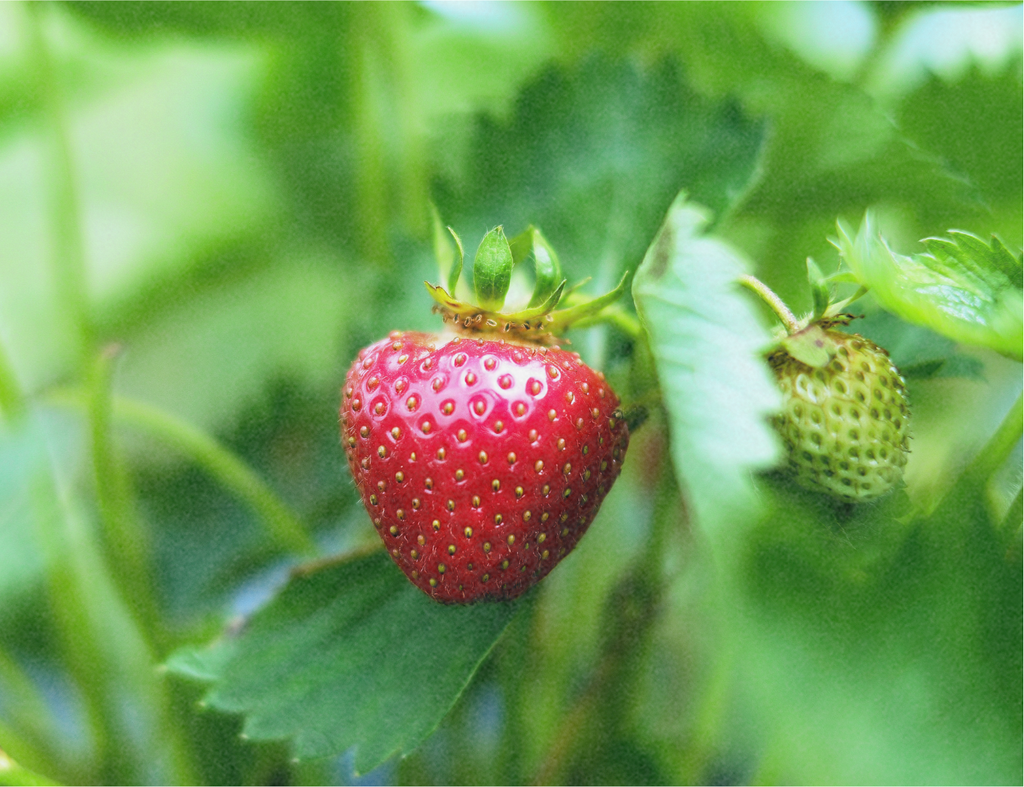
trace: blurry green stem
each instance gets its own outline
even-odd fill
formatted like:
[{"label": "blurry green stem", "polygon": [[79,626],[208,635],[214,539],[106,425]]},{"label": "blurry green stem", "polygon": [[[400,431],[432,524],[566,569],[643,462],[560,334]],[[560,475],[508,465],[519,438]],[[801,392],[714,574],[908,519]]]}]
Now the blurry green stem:
[{"label": "blurry green stem", "polygon": [[[664,566],[666,541],[680,526],[685,514],[671,463],[665,461],[655,492],[648,543],[636,564],[622,578],[609,596],[604,611],[605,630],[601,657],[593,671],[585,689],[563,720],[561,733],[556,737],[533,779],[534,784],[564,783],[575,757],[581,756],[585,746],[595,749],[608,743],[604,736],[620,735],[627,716],[633,691],[642,673],[641,660],[646,652],[650,633],[661,612],[666,585]],[[596,734],[587,722],[596,717],[602,718]],[[587,734],[598,736],[596,740],[585,740]]]},{"label": "blurry green stem", "polygon": [[25,398],[18,381],[5,346],[0,342],[0,416],[8,422],[18,418],[25,412]]},{"label": "blurry green stem", "polygon": [[996,431],[976,457],[965,474],[971,481],[983,484],[1000,468],[1024,433],[1024,394],[1020,394],[1016,401]]},{"label": "blurry green stem", "polygon": [[163,642],[158,623],[160,618],[149,578],[148,548],[146,535],[138,522],[126,476],[117,459],[112,439],[111,412],[113,363],[118,351],[116,345],[105,349],[92,364],[88,408],[94,478],[99,510],[102,522],[107,565],[114,582],[148,644],[156,654],[163,654],[167,643]]},{"label": "blurry green stem", "polygon": [[137,762],[123,751],[118,742],[123,732],[113,686],[124,676],[116,674],[116,667],[109,660],[109,644],[102,633],[102,620],[116,614],[101,593],[107,577],[95,557],[90,528],[85,526],[59,469],[53,447],[48,445],[51,473],[38,476],[30,490],[37,539],[44,554],[50,610],[59,639],[61,655],[81,695],[95,754],[94,763],[87,767],[91,778],[107,783],[127,783],[138,778]]},{"label": "blurry green stem", "polygon": [[634,341],[641,337],[643,329],[638,319],[633,315],[620,306],[616,305],[605,309],[593,318],[582,319],[572,325],[573,329],[582,329],[605,323],[613,324]]},{"label": "blurry green stem", "polygon": [[1000,526],[1000,531],[1008,537],[1013,536],[1019,543],[1021,535],[1021,531],[1024,526],[1024,517],[1022,517],[1022,510],[1024,510],[1024,489],[1018,491],[1017,495],[1011,503]]},{"label": "blurry green stem", "polygon": [[352,26],[357,32],[349,46],[343,48],[342,56],[348,59],[346,66],[351,75],[352,96],[348,114],[353,124],[356,148],[361,154],[357,157],[355,217],[359,243],[364,257],[377,266],[390,267],[393,263],[387,242],[387,218],[390,213],[389,205],[385,142],[388,136],[378,110],[381,94],[377,37],[380,33],[377,27],[378,3],[350,4],[345,8],[351,15]]},{"label": "blurry green stem", "polygon": [[799,322],[780,297],[766,285],[754,276],[744,274],[739,277],[738,282],[754,292],[769,306],[786,328],[788,334],[792,335],[800,330]]},{"label": "blurry green stem", "polygon": [[[260,515],[273,539],[284,549],[308,556],[315,555],[317,548],[300,521],[250,467],[209,435],[159,409],[143,403],[120,397],[111,397],[111,413],[116,420],[145,431],[177,449],[207,471]],[[80,404],[83,397],[79,391],[67,391],[53,394],[52,398],[65,403]]]},{"label": "blurry green stem", "polygon": [[[5,720],[22,731],[24,737],[38,750],[44,750],[48,741],[55,738],[51,716],[41,695],[32,681],[15,658],[0,648],[0,684],[4,689],[4,700],[10,703]],[[4,733],[0,738],[7,746],[9,751],[13,749],[13,743]],[[51,758],[43,756],[39,761],[47,761]]]},{"label": "blurry green stem", "polygon": [[43,28],[44,15],[50,12],[50,4],[42,3],[27,3],[31,48],[34,56],[39,93],[43,99],[51,137],[52,165],[50,190],[54,238],[53,269],[61,311],[69,317],[78,354],[79,368],[84,371],[92,361],[94,334],[89,313],[85,259],[69,129],[59,84]]}]

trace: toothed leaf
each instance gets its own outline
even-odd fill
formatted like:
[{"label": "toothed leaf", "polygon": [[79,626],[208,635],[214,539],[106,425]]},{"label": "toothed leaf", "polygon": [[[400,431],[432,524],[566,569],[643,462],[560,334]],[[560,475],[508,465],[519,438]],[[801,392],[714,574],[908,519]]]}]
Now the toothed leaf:
[{"label": "toothed leaf", "polygon": [[926,326],[956,341],[988,347],[1017,360],[1021,360],[1024,341],[1024,307],[1020,282],[1020,261],[999,242],[988,244],[967,233],[952,230],[950,239],[927,239],[924,244],[929,253],[909,257],[893,252],[878,233],[872,217],[868,214],[855,238],[840,222],[837,247],[862,285],[870,288],[882,306],[907,321]]},{"label": "toothed leaf", "polygon": [[482,309],[495,312],[500,311],[502,307],[509,288],[514,261],[511,249],[500,224],[486,234],[476,252],[473,267],[473,279],[477,302]]},{"label": "toothed leaf", "polygon": [[[213,683],[204,700],[211,708],[244,715],[244,734],[256,741],[287,740],[296,759],[333,757],[355,746],[354,767],[364,774],[393,755],[409,753],[433,731],[464,689],[518,608],[516,603],[445,607],[429,600],[399,573],[382,550],[292,577],[286,586],[239,631],[221,639],[205,652],[190,648],[172,655],[165,667],[189,679]],[[402,636],[419,631],[423,636]]]}]

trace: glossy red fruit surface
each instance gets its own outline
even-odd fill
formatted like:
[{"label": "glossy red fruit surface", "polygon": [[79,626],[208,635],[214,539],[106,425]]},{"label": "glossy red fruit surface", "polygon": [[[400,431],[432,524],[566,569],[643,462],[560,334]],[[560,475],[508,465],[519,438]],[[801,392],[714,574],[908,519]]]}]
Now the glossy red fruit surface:
[{"label": "glossy red fruit surface", "polygon": [[397,332],[361,351],[346,377],[341,410],[342,436],[351,470],[367,510],[393,560],[416,586],[441,603],[462,603],[515,598],[536,583],[578,544],[620,471],[628,443],[628,429],[617,410],[619,400],[600,374],[587,367],[574,352],[496,340]]}]

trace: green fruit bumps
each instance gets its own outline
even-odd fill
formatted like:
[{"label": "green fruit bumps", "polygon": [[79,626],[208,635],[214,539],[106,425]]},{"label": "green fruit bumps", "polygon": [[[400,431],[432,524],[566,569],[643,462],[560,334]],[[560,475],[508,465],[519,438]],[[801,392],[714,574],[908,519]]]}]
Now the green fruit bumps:
[{"label": "green fruit bumps", "polygon": [[801,485],[849,502],[861,502],[883,495],[900,482],[907,459],[909,431],[909,407],[904,381],[884,350],[863,337],[825,329],[824,334],[834,353],[824,366],[815,368],[797,360],[783,348],[772,353],[769,360],[784,395],[784,410],[776,419],[776,425],[786,445],[790,467]]}]

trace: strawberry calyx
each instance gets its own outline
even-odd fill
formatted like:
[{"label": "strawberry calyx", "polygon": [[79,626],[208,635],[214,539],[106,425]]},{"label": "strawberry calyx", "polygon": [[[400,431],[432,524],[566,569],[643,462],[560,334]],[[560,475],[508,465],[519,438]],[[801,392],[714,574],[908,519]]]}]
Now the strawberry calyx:
[{"label": "strawberry calyx", "polygon": [[[460,238],[451,227],[442,228],[435,213],[434,249],[445,286],[424,283],[435,304],[434,309],[444,321],[464,333],[504,334],[527,342],[545,345],[553,344],[556,336],[577,323],[598,321],[602,311],[621,297],[626,287],[628,271],[613,290],[593,298],[582,297],[575,292],[585,281],[568,288],[557,255],[537,227],[531,226],[509,241],[500,225],[488,232],[480,243],[473,261],[473,295],[469,296],[460,280],[464,263],[464,249]],[[513,268],[531,258],[534,263],[535,285],[528,303],[509,309],[505,303],[511,284]],[[445,228],[454,241],[454,248],[445,234]]]},{"label": "strawberry calyx", "polygon": [[836,355],[839,347],[829,333],[829,328],[848,325],[856,316],[845,312],[851,303],[866,294],[866,288],[861,287],[850,297],[838,301],[829,279],[824,276],[812,258],[807,258],[807,273],[813,301],[813,310],[802,318],[797,318],[780,297],[766,285],[755,277],[748,275],[741,276],[739,283],[755,292],[771,309],[779,320],[782,328],[776,340],[768,351],[769,355],[780,349],[786,351],[791,357],[812,368],[824,368]]}]

